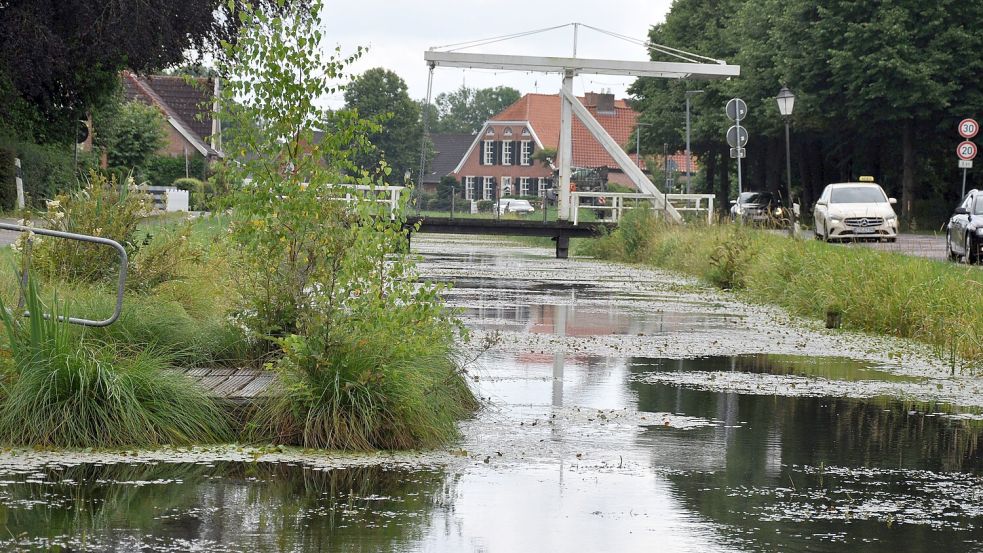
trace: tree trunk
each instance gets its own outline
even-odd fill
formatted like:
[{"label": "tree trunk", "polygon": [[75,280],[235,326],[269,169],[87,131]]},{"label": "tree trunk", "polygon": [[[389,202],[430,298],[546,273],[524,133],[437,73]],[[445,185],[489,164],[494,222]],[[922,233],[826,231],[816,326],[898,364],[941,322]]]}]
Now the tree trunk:
[{"label": "tree trunk", "polygon": [[729,205],[730,185],[730,172],[728,152],[719,151],[720,159],[719,171],[720,180],[717,196],[717,200],[721,210],[725,214],[729,212],[730,204]]},{"label": "tree trunk", "polygon": [[910,228],[913,218],[913,209],[915,189],[915,153],[913,137],[914,133],[912,121],[906,120],[903,125],[902,130],[902,143],[903,153],[902,170],[902,201],[901,218]]}]

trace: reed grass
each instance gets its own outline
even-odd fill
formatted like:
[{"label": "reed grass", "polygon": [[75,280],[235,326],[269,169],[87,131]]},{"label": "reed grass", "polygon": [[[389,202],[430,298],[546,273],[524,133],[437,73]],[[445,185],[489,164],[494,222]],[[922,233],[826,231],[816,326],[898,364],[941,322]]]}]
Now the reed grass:
[{"label": "reed grass", "polygon": [[[9,348],[4,371],[3,400],[0,404],[0,442],[13,445],[64,447],[102,447],[176,445],[223,442],[231,438],[224,411],[193,382],[169,368],[168,358],[150,349],[133,352],[89,338],[83,331],[56,318],[69,312],[54,300],[47,306],[40,300],[37,287],[31,279],[25,294],[30,317],[16,317],[0,302],[0,312]],[[40,316],[48,311],[52,317]]]},{"label": "reed grass", "polygon": [[670,226],[658,221],[649,212],[637,211],[626,216],[620,228],[606,236],[584,243],[579,252],[606,259],[655,265],[696,276],[721,288],[740,290],[753,300],[780,305],[798,315],[823,319],[829,311],[841,312],[843,327],[916,340],[930,345],[943,356],[954,355],[972,363],[983,359],[983,272],[973,267],[858,247],[847,247],[808,240],[794,240],[779,234],[732,224],[708,226]]},{"label": "reed grass", "polygon": [[[252,423],[253,438],[307,447],[366,451],[378,449],[413,449],[431,447],[444,443],[458,434],[456,422],[474,412],[478,404],[465,379],[450,334],[437,338],[425,333],[415,335],[411,332],[400,335],[377,328],[374,332],[351,334],[329,345],[309,343],[313,338],[293,337],[293,342],[285,344],[286,355],[278,367],[284,392],[270,399],[258,411]],[[323,356],[315,352],[324,349]]]}]

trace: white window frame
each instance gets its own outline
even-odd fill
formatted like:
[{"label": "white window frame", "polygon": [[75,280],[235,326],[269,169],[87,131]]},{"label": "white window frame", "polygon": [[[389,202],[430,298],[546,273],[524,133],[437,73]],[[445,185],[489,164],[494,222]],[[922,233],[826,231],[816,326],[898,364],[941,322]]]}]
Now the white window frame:
[{"label": "white window frame", "polygon": [[494,141],[490,140],[486,140],[483,144],[483,165],[494,165]]},{"label": "white window frame", "polygon": [[512,184],[512,176],[501,176],[501,184],[502,196],[506,195],[506,190],[508,190],[508,195],[513,195]]},{"label": "white window frame", "polygon": [[464,176],[465,192],[465,200],[474,200],[474,195],[475,177],[473,176]]},{"label": "white window frame", "polygon": [[492,200],[492,189],[494,185],[493,177],[489,176],[483,176],[482,199],[485,200]]},{"label": "white window frame", "polygon": [[502,165],[512,165],[512,141],[506,141],[508,140],[502,142]]},{"label": "white window frame", "polygon": [[519,177],[519,184],[520,196],[529,196],[529,177]]},{"label": "white window frame", "polygon": [[543,177],[539,177],[537,185],[537,197],[543,197],[546,195],[547,185],[548,184],[547,179]]},{"label": "white window frame", "polygon": [[520,165],[525,166],[531,165],[532,143],[530,140],[523,140],[521,142]]}]

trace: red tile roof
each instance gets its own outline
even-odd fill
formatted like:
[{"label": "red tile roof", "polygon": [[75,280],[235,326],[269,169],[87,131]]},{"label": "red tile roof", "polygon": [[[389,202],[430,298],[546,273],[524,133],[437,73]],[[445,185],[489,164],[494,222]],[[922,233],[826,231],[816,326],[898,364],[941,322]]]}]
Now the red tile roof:
[{"label": "red tile roof", "polygon": [[130,71],[123,71],[124,95],[128,101],[136,100],[158,107],[166,116],[175,118],[184,128],[192,133],[192,137],[211,154],[216,153],[206,139],[211,134],[212,120],[212,107],[210,103],[212,99],[213,83],[211,79],[195,78],[197,85],[189,84],[183,76],[150,75],[140,76]]},{"label": "red tile roof", "polygon": [[[560,120],[560,95],[528,94],[492,118],[491,121],[528,121],[545,148],[556,149],[559,142]],[[584,97],[578,98],[611,136],[617,142],[624,147],[630,140],[635,127],[638,114],[628,106],[624,100],[615,100],[613,113],[599,113],[596,105],[587,105]],[[572,165],[576,167],[618,167],[614,161],[575,116],[572,133],[573,143],[573,152]]]}]

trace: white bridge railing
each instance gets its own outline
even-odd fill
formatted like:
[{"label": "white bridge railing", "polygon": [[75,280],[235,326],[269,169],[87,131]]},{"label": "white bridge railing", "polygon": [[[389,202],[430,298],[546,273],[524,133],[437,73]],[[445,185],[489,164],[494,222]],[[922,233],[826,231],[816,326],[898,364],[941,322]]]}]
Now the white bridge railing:
[{"label": "white bridge railing", "polygon": [[[579,210],[584,209],[596,211],[596,220],[604,222],[618,222],[626,210],[632,209],[640,205],[651,206],[652,195],[642,193],[596,192],[582,192],[578,191],[571,194],[571,219],[575,225],[579,223]],[[681,214],[696,212],[704,212],[707,224],[713,224],[713,207],[715,195],[711,194],[666,194],[667,201]],[[591,203],[582,203],[582,198],[592,198]]]},{"label": "white bridge railing", "polygon": [[350,202],[354,200],[354,194],[359,193],[363,199],[368,197],[369,193],[374,193],[375,197],[371,199],[371,201],[388,204],[389,208],[390,214],[394,213],[399,206],[401,194],[407,188],[404,186],[376,186],[362,185],[340,184],[331,184],[330,187],[337,187],[350,189],[351,191],[345,193],[344,198],[339,198]]}]

